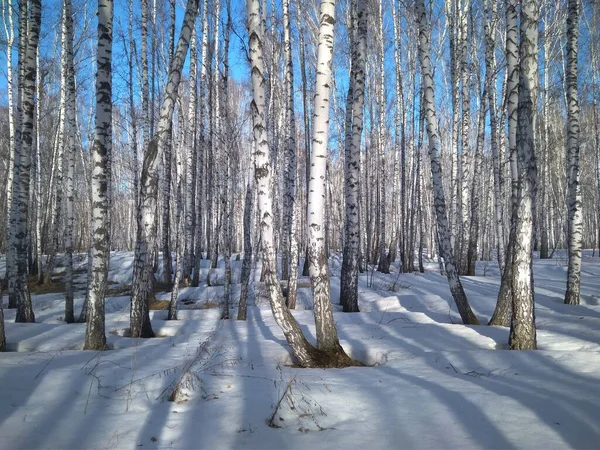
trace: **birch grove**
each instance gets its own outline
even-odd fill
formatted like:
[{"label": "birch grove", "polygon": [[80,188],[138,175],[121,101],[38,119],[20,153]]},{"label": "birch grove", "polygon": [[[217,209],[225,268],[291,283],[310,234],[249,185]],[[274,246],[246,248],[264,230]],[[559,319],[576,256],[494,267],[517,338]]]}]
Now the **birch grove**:
[{"label": "birch grove", "polygon": [[[130,337],[153,338],[152,309],[166,307],[174,320],[184,302],[210,288],[223,320],[253,320],[253,308],[268,304],[297,364],[304,367],[342,367],[356,364],[337,336],[336,314],[360,312],[366,289],[394,292],[409,291],[414,271],[447,279],[449,307],[468,325],[483,323],[508,329],[510,349],[536,349],[534,265],[539,258],[556,262],[567,305],[589,302],[581,277],[588,259],[600,254],[600,133],[599,4],[586,2],[463,0],[325,0],[320,2],[199,0],[129,0],[121,5],[105,0],[92,5],[70,0],[0,0],[3,84],[0,111],[0,174],[7,188],[0,192],[0,254],[6,267],[0,285],[18,322],[35,322],[35,295],[45,292],[64,292],[64,322],[87,321],[85,349],[105,349],[104,300],[115,293],[130,296]],[[470,292],[474,276],[500,276],[492,317]],[[133,253],[132,276],[111,285],[114,252]],[[316,326],[314,346],[289,310],[312,309]]]}]

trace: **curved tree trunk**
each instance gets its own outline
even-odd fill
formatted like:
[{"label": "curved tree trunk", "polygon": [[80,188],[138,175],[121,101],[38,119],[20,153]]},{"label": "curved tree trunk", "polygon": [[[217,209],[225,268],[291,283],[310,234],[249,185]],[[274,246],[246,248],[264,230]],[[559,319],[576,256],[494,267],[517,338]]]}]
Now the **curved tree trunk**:
[{"label": "curved tree trunk", "polygon": [[440,141],[435,106],[435,100],[430,55],[430,44],[428,31],[427,14],[423,0],[416,0],[416,11],[419,30],[419,56],[421,64],[422,83],[424,106],[427,123],[427,130],[429,141],[429,151],[434,191],[434,207],[436,212],[440,254],[444,259],[445,269],[450,289],[464,324],[478,325],[479,321],[471,309],[458,275],[454,261],[446,212],[446,206],[443,189],[439,150],[440,146]]},{"label": "curved tree trunk", "polygon": [[178,93],[178,88],[181,78],[181,72],[188,48],[198,8],[198,0],[188,0],[176,51],[172,59],[162,105],[156,134],[150,142],[144,157],[141,180],[140,204],[140,213],[138,217],[138,227],[135,251],[133,280],[130,315],[131,337],[153,337],[153,333],[149,318],[148,303],[152,290],[153,278],[151,252],[150,246],[156,237],[156,222],[155,218],[158,192],[158,166],[167,141],[170,126]]},{"label": "curved tree trunk", "polygon": [[307,341],[295,319],[285,304],[277,275],[275,254],[273,220],[272,169],[267,135],[265,115],[265,83],[263,49],[263,29],[261,22],[259,0],[247,0],[247,14],[253,97],[251,104],[251,110],[253,122],[253,131],[255,146],[255,173],[256,187],[258,194],[258,209],[260,225],[264,276],[270,304],[276,322],[281,329],[294,355],[302,367],[328,367],[340,365],[340,360],[327,352],[316,349]]},{"label": "curved tree trunk", "polygon": [[512,282],[513,258],[516,235],[516,213],[518,190],[517,159],[516,155],[517,137],[517,124],[519,85],[518,47],[518,36],[516,2],[508,1],[506,9],[506,50],[507,70],[506,96],[508,124],[508,143],[510,163],[511,183],[511,222],[504,269],[502,273],[501,283],[495,310],[488,325],[509,326],[512,308]]}]

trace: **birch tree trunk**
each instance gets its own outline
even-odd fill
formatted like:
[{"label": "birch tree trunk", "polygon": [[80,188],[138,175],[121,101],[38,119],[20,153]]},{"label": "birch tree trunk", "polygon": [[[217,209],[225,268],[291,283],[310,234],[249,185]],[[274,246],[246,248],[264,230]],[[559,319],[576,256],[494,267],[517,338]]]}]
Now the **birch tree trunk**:
[{"label": "birch tree trunk", "polygon": [[[283,7],[284,54],[285,64],[285,71],[284,76],[286,105],[285,120],[285,129],[286,137],[285,141],[284,186],[285,191],[284,194],[282,250],[282,279],[287,281],[289,277],[290,261],[290,255],[292,235],[293,212],[295,207],[296,175],[296,160],[295,137],[296,129],[295,124],[293,72],[293,67],[291,41],[290,6],[290,0],[283,0]],[[292,271],[296,266],[296,262],[292,261]]]},{"label": "birch tree trunk", "polygon": [[[38,47],[41,16],[41,0],[32,0],[29,6],[29,16],[27,20],[20,20],[20,33],[24,40],[23,58],[19,60],[19,70],[22,74],[20,80],[20,138],[15,145],[13,176],[13,186],[10,227],[8,239],[9,250],[14,252],[12,261],[15,267],[12,286],[9,278],[9,303],[17,304],[16,322],[35,322],[27,281],[27,221],[29,210],[29,197],[31,158],[33,150],[34,101],[37,72],[36,56]],[[23,28],[26,23],[27,29]]]},{"label": "birch tree trunk", "polygon": [[238,310],[237,320],[246,320],[247,316],[247,306],[248,288],[250,280],[252,260],[251,220],[253,212],[253,202],[254,198],[253,185],[251,180],[249,180],[246,187],[246,191],[244,207],[244,216],[243,220],[244,236],[244,257],[242,265],[241,280],[241,287],[240,300]]},{"label": "birch tree trunk", "polygon": [[[173,263],[170,246],[171,202],[172,165],[173,131],[173,121],[171,117],[164,150],[164,165],[163,190],[162,194],[163,198],[162,209],[162,226],[163,282],[168,285],[172,283],[172,267]],[[175,26],[175,0],[170,0],[170,28],[168,49],[169,55],[169,68],[173,58],[174,48]]]},{"label": "birch tree trunk", "polygon": [[490,0],[486,4],[486,9],[491,10],[487,16],[488,18],[485,27],[485,43],[486,77],[485,81],[489,107],[491,144],[494,184],[494,226],[497,242],[497,257],[501,275],[504,271],[505,261],[505,246],[503,222],[504,222],[503,199],[503,180],[502,167],[499,150],[499,134],[496,112],[496,99],[494,83],[495,78],[494,74],[495,68],[495,35],[497,18],[496,1]]},{"label": "birch tree trunk", "polygon": [[131,119],[131,149],[133,156],[133,183],[135,212],[134,213],[134,221],[137,217],[139,212],[139,173],[138,140],[137,115],[135,111],[134,86],[133,77],[133,67],[134,55],[136,55],[136,46],[133,33],[133,23],[134,19],[133,10],[133,0],[129,0],[129,24],[128,28],[129,48],[128,62],[129,66],[129,104]]},{"label": "birch tree trunk", "polygon": [[567,286],[564,302],[565,304],[578,305],[580,301],[580,286],[583,222],[581,189],[580,182],[580,156],[579,139],[580,131],[578,93],[578,40],[579,32],[578,27],[579,5],[578,0],[568,0],[567,32],[567,56],[566,67],[567,99],[567,181],[568,187],[567,200],[569,213],[568,218],[568,238],[567,242],[569,255]]},{"label": "birch tree trunk", "polygon": [[196,137],[196,110],[198,106],[197,101],[197,48],[196,44],[197,38],[195,21],[194,23],[190,46],[190,69],[189,84],[190,88],[189,109],[189,121],[187,153],[186,168],[185,211],[185,236],[183,262],[183,271],[182,278],[187,281],[191,279],[191,274],[194,263],[194,257],[199,258],[199,255],[195,255],[194,240],[199,238],[196,233],[196,201],[197,165],[198,155]]},{"label": "birch tree trunk", "polygon": [[424,106],[427,123],[427,130],[429,141],[429,151],[434,191],[434,206],[436,211],[440,253],[444,259],[445,269],[450,289],[464,324],[478,325],[479,321],[471,309],[459,278],[454,261],[446,212],[446,206],[442,182],[442,177],[439,152],[440,142],[435,106],[435,100],[430,55],[430,44],[428,31],[427,14],[423,0],[416,0],[416,10],[419,32],[419,56],[421,64],[422,83]]},{"label": "birch tree trunk", "polygon": [[[184,228],[182,218],[184,208],[182,186],[186,179],[182,177],[181,162],[181,157],[178,157],[177,166],[177,185],[176,202],[177,206],[176,213],[176,234],[175,238],[176,246],[175,275],[172,285],[171,295],[169,305],[167,320],[178,320],[177,309],[179,290],[179,286],[182,274],[183,266],[182,232]],[[194,31],[192,31],[192,40],[194,37]]]},{"label": "birch tree trunk", "polygon": [[66,179],[65,192],[66,204],[65,245],[65,263],[66,267],[65,278],[66,299],[65,306],[65,322],[70,323],[75,322],[73,301],[74,297],[73,274],[73,253],[74,249],[73,236],[75,220],[74,213],[74,188],[75,154],[76,106],[75,76],[73,60],[73,21],[71,0],[63,0],[63,23],[64,43],[63,50],[66,54],[64,61],[66,100],[65,121],[67,126],[64,140],[65,144],[64,154]]},{"label": "birch tree trunk", "polygon": [[529,350],[536,349],[536,335],[532,262],[534,186],[530,177],[535,154],[534,129],[535,99],[537,87],[537,76],[538,28],[539,6],[538,0],[525,0],[521,3],[520,24],[520,37],[519,56],[520,60],[518,106],[517,151],[518,185],[516,224],[516,235],[512,265],[512,289],[513,303],[509,341],[509,348],[515,350]]},{"label": "birch tree trunk", "polygon": [[378,238],[379,242],[379,261],[377,270],[382,273],[389,273],[390,262],[388,258],[387,251],[388,247],[386,241],[387,210],[386,199],[386,186],[388,181],[386,177],[385,132],[385,111],[386,107],[385,84],[385,52],[383,26],[383,0],[379,0],[379,15],[378,13],[379,35],[379,71],[380,81],[378,101],[379,116],[378,119],[378,155],[379,162],[377,170],[378,175],[379,207],[379,234]]},{"label": "birch tree trunk", "polygon": [[204,218],[202,215],[203,207],[205,203],[205,192],[204,188],[205,184],[204,178],[205,170],[205,152],[207,147],[207,143],[205,131],[205,101],[208,49],[208,0],[203,1],[202,37],[200,67],[200,76],[199,99],[198,104],[200,111],[199,119],[200,127],[200,147],[198,153],[198,166],[197,189],[198,195],[196,201],[197,205],[196,212],[196,223],[197,233],[194,252],[195,256],[192,283],[196,288],[199,284],[200,264],[202,257],[202,248],[204,236]]},{"label": "birch tree trunk", "polygon": [[509,326],[510,322],[513,301],[512,284],[513,259],[516,236],[516,211],[518,191],[517,157],[516,158],[519,81],[518,35],[516,1],[510,0],[506,6],[506,48],[507,72],[506,95],[508,126],[508,146],[510,162],[511,184],[511,222],[508,245],[506,252],[506,260],[495,310],[488,325]]},{"label": "birch tree trunk", "polygon": [[[13,183],[14,161],[16,141],[16,122],[15,117],[16,113],[14,101],[13,62],[13,50],[15,35],[12,6],[12,0],[2,0],[2,16],[7,42],[7,50],[6,54],[7,68],[8,113],[9,129],[9,150],[8,171],[6,183],[7,190],[6,203],[7,206],[6,217],[2,219],[6,222],[5,228],[7,235],[11,225],[10,220],[12,216],[12,197]],[[14,262],[10,261],[14,256],[14,252],[9,248],[12,248],[7,241],[6,277],[11,285],[11,269],[14,273]]]},{"label": "birch tree trunk", "polygon": [[[261,21],[259,0],[247,0],[247,11],[249,46],[253,94],[253,99],[251,103],[251,110],[253,121],[253,131],[255,146],[255,173],[256,187],[258,194],[258,209],[260,225],[265,282],[272,311],[276,322],[282,330],[293,353],[302,367],[333,367],[342,365],[340,359],[322,350],[314,348],[306,339],[294,317],[285,305],[277,275],[275,254],[273,220],[272,168],[268,142],[265,115],[265,83],[263,49],[263,38],[264,34]],[[331,28],[333,25],[333,16],[330,16]],[[331,4],[328,11],[334,12]]]},{"label": "birch tree trunk", "polygon": [[473,173],[473,178],[471,194],[471,210],[468,239],[467,258],[466,262],[468,270],[467,274],[471,276],[475,276],[476,262],[478,255],[479,225],[479,213],[480,197],[482,190],[481,175],[483,162],[483,150],[485,134],[485,120],[487,105],[487,92],[485,87],[481,97],[478,125],[476,147],[474,156]]},{"label": "birch tree trunk", "polygon": [[91,275],[88,279],[88,314],[84,350],[104,350],[106,343],[104,302],[107,283],[110,246],[110,234],[108,226],[108,182],[109,178],[108,169],[108,162],[112,148],[112,75],[111,68],[112,60],[113,16],[114,7],[113,0],[98,0],[98,40],[96,86],[96,105],[95,132],[93,148],[92,191],[93,216],[92,221],[92,252]]},{"label": "birch tree trunk", "polygon": [[326,169],[328,154],[329,105],[334,36],[335,10],[335,0],[322,0],[320,5],[319,22],[319,35],[317,57],[317,71],[313,115],[312,146],[308,206],[309,249],[310,271],[313,296],[313,311],[315,319],[318,349],[328,353],[342,363],[349,364],[351,361],[340,345],[335,326],[330,295],[330,283],[328,263],[325,246],[324,211],[326,195]]},{"label": "birch tree trunk", "polygon": [[359,269],[358,264],[360,245],[360,225],[359,218],[360,202],[359,193],[361,140],[363,125],[367,27],[367,0],[357,0],[354,23],[356,24],[355,36],[352,40],[352,67],[350,80],[351,98],[350,108],[351,112],[350,122],[346,126],[350,126],[350,130],[346,130],[347,135],[345,153],[345,237],[342,268],[340,284],[340,301],[345,312],[358,312],[358,273]]},{"label": "birch tree trunk", "polygon": [[130,314],[131,337],[154,337],[150,322],[148,308],[148,303],[152,290],[153,278],[151,252],[151,245],[156,237],[156,222],[155,218],[158,192],[158,168],[161,154],[165,147],[178,93],[178,88],[181,78],[181,72],[188,48],[198,8],[198,0],[188,0],[176,51],[171,61],[168,79],[163,100],[156,134],[151,140],[144,156],[141,181],[140,203],[141,203],[135,252],[133,281]]},{"label": "birch tree trunk", "polygon": [[149,94],[148,61],[148,0],[141,0],[141,55],[142,77],[141,81],[142,95],[142,118],[143,140],[143,147],[144,151],[148,148],[148,144],[150,139]]}]

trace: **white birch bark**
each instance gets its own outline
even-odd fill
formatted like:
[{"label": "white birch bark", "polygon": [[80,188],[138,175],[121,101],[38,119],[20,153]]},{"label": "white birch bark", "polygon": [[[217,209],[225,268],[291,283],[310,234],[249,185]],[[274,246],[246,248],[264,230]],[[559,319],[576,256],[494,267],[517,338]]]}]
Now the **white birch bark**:
[{"label": "white birch bark", "polygon": [[497,13],[496,2],[492,0],[486,0],[487,21],[485,27],[485,48],[486,74],[485,83],[488,99],[488,107],[490,119],[490,131],[493,171],[494,184],[494,228],[497,241],[497,256],[500,273],[503,272],[505,264],[505,246],[503,222],[504,222],[503,199],[503,178],[500,152],[499,151],[498,132],[499,134],[496,112],[496,90],[494,84],[495,79],[494,72],[496,68],[495,59],[495,40],[497,17]]},{"label": "white birch bark", "polygon": [[[18,113],[20,117],[20,136],[15,145],[13,175],[13,187],[9,235],[8,240],[9,251],[13,251],[13,258],[14,270],[9,281],[9,305],[13,303],[17,307],[16,322],[34,322],[35,320],[27,283],[27,219],[29,211],[29,197],[31,158],[33,150],[34,100],[37,72],[36,56],[38,47],[41,16],[41,2],[37,0],[32,0],[28,8],[29,18],[20,18],[19,31],[23,41],[19,44],[23,47],[19,54],[24,57],[19,59],[20,84],[19,88]],[[21,8],[20,13],[25,13]]]},{"label": "white birch bark", "polygon": [[567,287],[564,300],[564,304],[578,305],[580,301],[580,287],[583,222],[582,205],[582,198],[580,182],[580,156],[579,139],[580,131],[578,93],[578,44],[579,0],[568,0],[567,30],[567,59],[566,64],[567,102],[567,179],[568,191],[567,195],[568,211],[568,237],[567,241],[569,258],[567,277]]},{"label": "white birch bark", "polygon": [[263,40],[264,34],[261,20],[259,0],[247,0],[247,14],[253,97],[251,108],[253,123],[253,131],[255,146],[255,170],[256,190],[258,194],[258,208],[265,280],[271,308],[276,322],[282,330],[293,353],[300,365],[307,367],[326,367],[339,366],[341,360],[325,352],[315,349],[305,338],[298,324],[285,304],[277,275],[275,254],[273,220],[272,168],[268,142],[265,115],[265,80],[263,50]]},{"label": "white birch bark", "polygon": [[200,262],[202,258],[202,249],[205,231],[204,220],[202,213],[206,204],[205,193],[205,152],[207,148],[207,141],[205,131],[205,114],[207,66],[208,50],[208,16],[207,11],[208,5],[208,1],[204,0],[202,11],[203,16],[202,23],[202,37],[200,67],[200,80],[198,106],[200,111],[199,118],[199,142],[198,161],[197,165],[198,171],[197,182],[198,184],[197,189],[198,195],[196,201],[196,226],[197,232],[194,252],[195,256],[192,282],[192,286],[199,286]]},{"label": "white birch bark", "polygon": [[84,349],[91,350],[103,350],[106,344],[105,327],[104,300],[107,283],[110,246],[110,235],[108,227],[108,192],[109,186],[108,161],[112,145],[112,79],[111,66],[112,62],[113,0],[98,0],[98,40],[96,86],[96,105],[95,132],[92,157],[93,164],[92,173],[92,251],[91,274],[88,279],[88,312],[87,325]]},{"label": "white birch bark", "polygon": [[194,23],[190,45],[189,91],[190,89],[189,108],[189,127],[187,135],[188,139],[187,147],[186,172],[185,207],[185,232],[182,279],[186,280],[190,280],[194,261],[194,240],[199,238],[196,234],[196,198],[195,194],[197,179],[197,163],[198,157],[196,143],[196,122],[197,96],[197,47],[196,43],[197,39],[195,21]]},{"label": "white birch bark", "polygon": [[511,223],[508,243],[506,253],[506,260],[495,310],[488,325],[509,326],[510,322],[512,306],[512,282],[513,258],[516,235],[516,210],[518,190],[518,182],[516,148],[517,144],[517,124],[519,85],[518,35],[516,1],[510,0],[506,6],[506,55],[507,67],[506,98],[508,125],[508,145],[511,181]]},{"label": "white birch bark", "polygon": [[512,265],[512,275],[511,279],[513,302],[509,340],[509,348],[515,350],[529,350],[536,349],[536,338],[532,259],[534,186],[530,176],[535,152],[534,131],[535,98],[537,89],[538,65],[537,61],[539,4],[537,0],[525,0],[521,2],[519,55],[520,61],[518,103],[517,152],[518,188],[516,222],[515,230],[516,235]]},{"label": "white birch bark", "polygon": [[246,191],[244,207],[243,225],[244,241],[244,255],[241,274],[241,289],[238,310],[237,320],[246,320],[247,316],[247,309],[248,289],[250,281],[252,258],[251,220],[253,212],[254,193],[252,180],[249,180],[246,187]]},{"label": "white birch bark", "polygon": [[[43,79],[39,76],[36,85],[36,97],[38,100],[36,107],[36,144],[35,159],[34,163],[35,167],[34,193],[35,215],[35,256],[37,275],[37,283],[43,282],[44,277],[42,247],[42,228],[43,214],[42,201],[43,195],[41,183],[41,147],[41,110],[40,106],[42,95],[42,89]],[[38,67],[40,67],[40,50],[38,45],[36,58]]]},{"label": "white birch bark", "polygon": [[387,213],[386,196],[386,187],[388,183],[386,175],[385,132],[385,113],[386,107],[385,84],[385,53],[383,23],[383,0],[379,0],[378,21],[379,58],[378,65],[379,74],[378,111],[378,155],[379,163],[377,168],[378,178],[379,204],[379,224],[378,222],[379,235],[378,239],[379,243],[378,251],[379,255],[378,271],[382,273],[389,273],[390,262],[387,253],[388,246],[386,240]]},{"label": "white birch bark", "polygon": [[148,148],[148,144],[150,139],[149,92],[148,63],[148,0],[141,0],[141,56],[142,76],[141,80],[142,98],[142,119],[143,141],[143,147],[144,151]]},{"label": "white birch bark", "polygon": [[429,143],[429,151],[434,192],[434,207],[436,212],[440,254],[444,259],[445,269],[452,295],[455,301],[460,315],[464,323],[475,325],[480,323],[471,309],[459,278],[454,261],[446,212],[446,206],[442,182],[442,177],[439,152],[440,142],[435,106],[435,100],[430,55],[430,44],[428,31],[427,14],[423,0],[416,0],[416,10],[419,32],[419,55],[421,66],[423,97]]},{"label": "white birch bark", "polygon": [[133,24],[134,20],[133,7],[134,0],[129,0],[128,6],[129,20],[128,27],[129,49],[128,61],[129,69],[128,77],[130,120],[131,118],[131,149],[133,156],[133,175],[134,207],[134,221],[136,220],[139,210],[139,180],[140,172],[138,150],[138,135],[137,116],[135,106],[134,90],[133,71],[133,67],[134,55],[136,55],[136,45],[133,33]]},{"label": "white birch bark", "polygon": [[[284,183],[284,194],[282,250],[282,280],[289,280],[290,256],[292,236],[293,212],[295,207],[296,185],[296,148],[295,137],[296,129],[295,125],[293,68],[291,40],[290,0],[283,0],[283,11],[284,51],[285,69],[284,76],[286,107],[285,112],[285,142]],[[297,264],[291,260],[293,271]]]},{"label": "white birch bark", "polygon": [[360,204],[360,160],[361,140],[363,125],[367,27],[367,0],[357,0],[355,16],[353,22],[356,26],[355,39],[353,39],[352,58],[352,66],[350,82],[351,90],[351,101],[349,105],[351,112],[350,122],[346,126],[350,126],[350,130],[346,130],[347,135],[345,153],[345,241],[342,270],[340,284],[340,301],[345,312],[358,312],[358,263],[361,237],[359,216]]},{"label": "white birch bark", "polygon": [[65,184],[65,209],[66,213],[65,234],[65,263],[66,267],[65,278],[66,299],[65,303],[65,314],[64,318],[67,323],[75,322],[73,300],[74,295],[73,266],[73,256],[74,246],[73,237],[75,221],[74,210],[75,137],[76,123],[76,92],[73,56],[73,16],[71,4],[71,0],[63,0],[63,23],[64,43],[63,50],[66,54],[64,61],[66,100],[65,118],[66,126],[64,141],[65,145],[64,156],[65,167],[63,171],[66,175]]},{"label": "white birch bark", "polygon": [[[7,43],[6,61],[7,63],[7,75],[6,79],[7,83],[8,104],[9,138],[9,150],[8,171],[6,183],[7,189],[6,203],[7,207],[5,220],[7,232],[10,228],[10,221],[12,206],[12,198],[14,161],[16,141],[15,116],[17,112],[15,108],[14,99],[13,60],[13,50],[15,35],[12,7],[12,0],[2,0],[2,17]],[[12,260],[14,257],[14,252],[10,250],[10,244],[7,242],[8,247],[6,265],[6,276],[10,285],[11,271],[16,266]]]},{"label": "white birch bark", "polygon": [[198,8],[198,0],[188,0],[176,51],[172,59],[167,83],[163,100],[156,134],[151,140],[144,156],[141,183],[140,201],[141,205],[138,220],[138,234],[136,242],[130,316],[131,337],[153,337],[153,333],[149,318],[148,307],[148,302],[152,289],[153,280],[151,250],[151,245],[156,237],[156,222],[155,218],[158,192],[158,166],[165,147],[178,93],[178,88],[181,78],[181,72],[188,48]]},{"label": "white birch bark", "polygon": [[[172,269],[173,262],[172,258],[170,242],[171,238],[170,228],[171,222],[171,211],[172,195],[171,195],[173,147],[173,121],[171,117],[165,145],[163,158],[164,162],[162,185],[162,212],[161,216],[162,222],[162,248],[163,282],[171,285],[173,276]],[[175,0],[169,0],[170,4],[170,27],[168,49],[169,67],[173,58],[175,33]]]},{"label": "white birch bark", "polygon": [[335,326],[330,295],[330,284],[328,263],[326,252],[324,221],[326,190],[326,172],[328,153],[329,104],[333,53],[335,13],[335,0],[322,0],[320,6],[316,82],[313,115],[312,146],[308,206],[309,249],[310,271],[313,295],[313,312],[315,319],[317,342],[317,348],[330,353],[341,359],[349,359],[340,345]]}]

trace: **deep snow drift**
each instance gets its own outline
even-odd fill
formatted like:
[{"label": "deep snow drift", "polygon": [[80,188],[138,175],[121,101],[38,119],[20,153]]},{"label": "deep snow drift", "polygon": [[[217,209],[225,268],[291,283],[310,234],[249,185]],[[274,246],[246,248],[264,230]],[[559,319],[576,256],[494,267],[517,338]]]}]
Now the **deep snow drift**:
[{"label": "deep snow drift", "polygon": [[[6,334],[10,352],[0,354],[0,448],[419,448],[598,448],[600,441],[600,259],[586,252],[583,263],[581,306],[563,306],[567,259],[535,260],[536,307],[539,351],[517,352],[505,350],[509,329],[484,326],[463,326],[451,300],[446,282],[431,261],[425,274],[360,275],[360,314],[334,313],[343,347],[353,356],[372,367],[322,370],[292,368],[289,351],[255,279],[256,298],[251,302],[247,322],[221,321],[218,308],[206,308],[221,301],[223,286],[182,289],[180,321],[166,322],[166,311],[152,311],[152,324],[159,338],[144,340],[126,338],[129,318],[128,296],[106,298],[106,332],[110,350],[103,352],[81,351],[86,325],[63,323],[63,293],[33,296],[37,324],[14,324],[14,310],[5,310]],[[485,323],[492,314],[499,283],[498,269],[491,263],[478,263],[478,276],[462,278],[475,314]],[[131,282],[132,253],[114,252],[111,257],[110,286],[115,291]],[[299,310],[293,313],[307,333],[314,337],[309,288],[299,291]],[[337,303],[340,259],[337,254],[331,257],[333,300]],[[80,288],[85,282],[85,261],[78,260]],[[181,379],[178,403],[167,399]],[[233,261],[234,279],[239,281],[240,262]],[[76,312],[81,308],[83,289],[76,297]],[[201,272],[204,281],[210,272],[205,263]],[[219,278],[222,268],[211,272],[211,279]],[[0,273],[4,273],[4,261],[0,260]],[[239,284],[232,292],[239,297]]]}]

